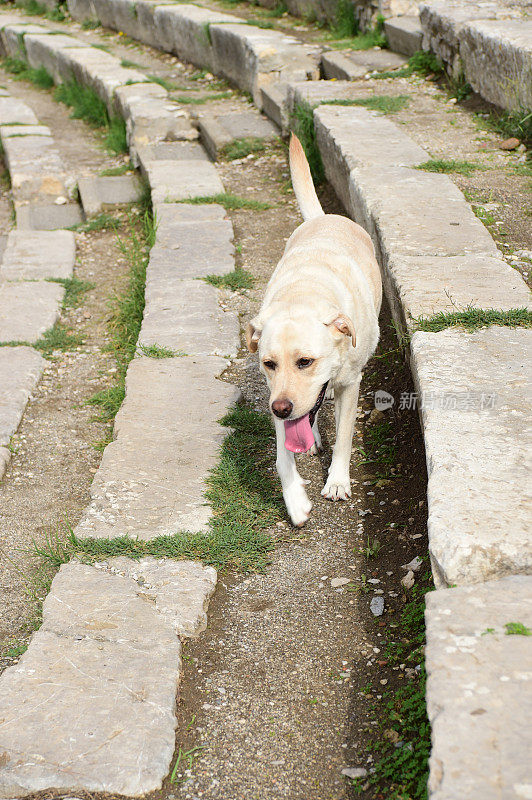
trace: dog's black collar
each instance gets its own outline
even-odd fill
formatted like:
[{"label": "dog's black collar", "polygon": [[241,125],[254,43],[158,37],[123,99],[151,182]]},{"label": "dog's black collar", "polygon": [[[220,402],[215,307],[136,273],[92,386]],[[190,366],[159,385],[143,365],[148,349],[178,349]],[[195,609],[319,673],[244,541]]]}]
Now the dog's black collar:
[{"label": "dog's black collar", "polygon": [[319,394],[315,404],[309,413],[309,419],[311,427],[314,423],[315,418],[317,413],[323,402],[328,384],[328,380],[322,387]]}]

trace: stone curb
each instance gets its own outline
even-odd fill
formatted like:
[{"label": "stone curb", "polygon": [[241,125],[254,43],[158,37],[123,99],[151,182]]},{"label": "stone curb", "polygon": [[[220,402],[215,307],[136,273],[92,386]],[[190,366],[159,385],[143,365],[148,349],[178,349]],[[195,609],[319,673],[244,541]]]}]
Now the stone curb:
[{"label": "stone curb", "polygon": [[433,0],[420,4],[420,20],[423,31],[423,48],[432,50],[441,60],[450,74],[456,78],[463,74],[474,90],[491,103],[509,111],[532,108],[532,20],[526,14],[526,8],[519,5],[475,2],[465,2],[461,0]]},{"label": "stone curb", "polygon": [[[31,108],[2,89],[0,96],[0,136],[11,181],[18,228],[9,232],[0,264],[0,343],[34,344],[57,321],[65,291],[63,286],[48,279],[66,279],[72,276],[75,257],[75,237],[71,231],[20,231],[20,216],[32,201],[52,200],[65,192],[65,171],[47,127],[41,126]],[[0,346],[0,480],[4,475],[10,456],[9,443],[19,424],[32,391],[39,381],[45,362],[41,355],[25,346]],[[1,33],[2,43],[10,40],[4,28]],[[10,32],[18,43],[15,25]]]},{"label": "stone curb", "polygon": [[[143,170],[150,183],[157,226],[146,275],[146,304],[137,355],[130,364],[126,376],[126,396],[114,424],[114,441],[106,448],[91,488],[91,501],[75,531],[78,537],[124,536],[147,539],[186,530],[204,532],[212,512],[204,500],[206,474],[217,462],[221,443],[227,432],[217,422],[240,397],[239,389],[218,379],[240,344],[238,316],[220,309],[217,289],[197,279],[209,274],[223,275],[234,269],[233,228],[222,207],[172,203],[192,196],[221,194],[225,190],[212,163],[160,143],[176,129],[176,119],[166,97],[143,82],[131,87],[116,81],[107,59],[102,60],[83,49],[41,34],[31,56],[46,55],[47,63],[78,65],[77,79],[92,87],[126,118],[132,155],[143,152]],[[216,584],[216,571],[196,563],[119,558],[101,564],[102,570],[72,562],[62,567],[45,602],[42,625],[17,665],[5,671],[0,680],[3,723],[0,727],[0,796],[21,796],[46,788],[100,791],[136,796],[158,789],[169,770],[175,747],[176,695],[182,673],[180,637],[197,635],[206,625],[206,609]],[[177,118],[184,146],[198,134],[187,121]],[[177,352],[171,358],[149,358],[142,354],[164,346]],[[193,234],[201,232],[202,250],[196,253]],[[161,146],[171,158],[157,158]],[[162,103],[167,117],[156,119]],[[11,28],[4,26],[1,34],[10,36]],[[196,400],[201,387],[202,404]],[[58,699],[56,685],[63,686]]]}]

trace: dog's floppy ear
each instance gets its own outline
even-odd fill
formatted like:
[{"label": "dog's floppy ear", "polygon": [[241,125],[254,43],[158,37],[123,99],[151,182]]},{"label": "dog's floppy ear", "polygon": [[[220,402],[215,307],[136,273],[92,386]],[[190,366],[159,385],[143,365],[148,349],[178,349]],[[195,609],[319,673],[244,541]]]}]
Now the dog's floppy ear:
[{"label": "dog's floppy ear", "polygon": [[354,325],[351,319],[346,314],[340,313],[334,313],[331,320],[325,323],[330,328],[337,331],[342,334],[351,336],[352,340],[352,346],[356,348],[356,333]]},{"label": "dog's floppy ear", "polygon": [[246,327],[246,340],[247,346],[250,352],[255,353],[258,348],[258,344],[262,330],[258,318],[255,318],[249,322]]}]

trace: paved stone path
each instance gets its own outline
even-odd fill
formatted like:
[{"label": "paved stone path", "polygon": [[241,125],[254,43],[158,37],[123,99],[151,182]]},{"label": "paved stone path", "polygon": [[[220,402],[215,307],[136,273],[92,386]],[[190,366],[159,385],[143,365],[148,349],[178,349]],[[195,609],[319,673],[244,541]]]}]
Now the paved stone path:
[{"label": "paved stone path", "polygon": [[[291,103],[301,100],[320,105],[314,113],[317,138],[328,178],[350,214],[371,232],[383,267],[386,288],[398,327],[412,331],[412,318],[471,304],[506,309],[529,305],[529,295],[520,277],[501,260],[492,239],[448,177],[413,171],[412,167],[428,156],[388,121],[362,109],[327,106],[327,100],[349,96],[349,84],[306,82],[317,77],[318,51],[276,32],[255,29],[199,7],[139,4],[139,13],[131,14],[132,4],[102,0],[100,18],[104,23],[226,76],[252,94],[255,104],[285,127]],[[531,555],[523,544],[525,517],[520,504],[528,489],[523,454],[530,445],[520,427],[528,383],[524,359],[530,331],[489,331],[471,335],[458,331],[414,335],[411,346],[412,365],[420,393],[440,397],[470,388],[473,374],[477,394],[494,393],[498,401],[483,414],[464,412],[449,421],[439,409],[422,409],[430,476],[429,509],[430,550],[438,591],[429,607],[428,648],[431,679],[428,690],[429,712],[434,723],[431,789],[439,800],[455,798],[451,773],[453,725],[463,690],[461,668],[454,669],[453,643],[471,627],[463,597],[468,597],[502,628],[499,587],[529,591],[529,581],[515,574],[529,572]],[[127,399],[117,421],[115,442],[108,447],[93,489],[93,501],[77,532],[81,535],[108,535],[126,529],[145,538],[183,526],[184,519],[201,529],[209,513],[201,504],[201,477],[215,459],[219,411],[190,423],[212,432],[204,446],[206,461],[181,480],[182,498],[175,482],[176,464],[157,464],[161,452],[149,446],[162,428],[167,432],[162,453],[190,440],[188,393],[183,394],[183,419],[168,432],[168,414],[176,419],[166,392],[173,379],[181,387],[191,376],[201,384],[215,379],[223,367],[219,348],[210,349],[209,330],[218,341],[222,317],[212,297],[200,293],[193,299],[199,309],[210,301],[213,316],[201,321],[204,349],[194,351],[199,322],[194,312],[186,316],[183,334],[172,331],[168,340],[187,347],[190,361],[175,357],[162,366],[139,357],[128,371]],[[159,302],[169,289],[176,314],[185,282],[204,273],[200,263],[168,281],[168,256],[159,238],[171,229],[171,241],[182,232],[183,266],[190,264],[185,245],[191,225],[206,222],[196,207],[173,213],[162,210],[168,202],[224,191],[214,166],[196,155],[179,159],[174,144],[170,158],[166,138],[193,142],[198,132],[161,87],[147,83],[144,75],[121,67],[114,56],[47,33],[38,25],[19,26],[15,17],[2,28],[2,45],[7,55],[17,53],[22,33],[31,65],[45,63],[57,81],[72,73],[126,118],[131,154],[149,178],[154,202],[165,220],[148,269],[148,302],[141,342],[158,344],[168,326],[168,310]],[[168,741],[133,785],[130,771],[112,770],[95,782],[91,771],[73,779],[66,759],[54,772],[46,761],[22,765],[14,756],[26,746],[10,731],[4,747],[11,760],[1,769],[4,796],[50,785],[51,779],[64,788],[82,785],[125,793],[147,791],[159,785],[172,756]],[[60,571],[45,609],[45,623],[17,668],[6,671],[0,690],[9,695],[13,719],[20,715],[32,670],[54,662],[55,652],[45,636],[64,634],[49,607],[69,596],[68,572],[81,572],[99,597],[109,583],[117,593],[136,591],[124,563],[121,575],[95,576],[94,569],[72,564]],[[28,141],[20,144],[0,129],[21,201],[65,187],[46,179],[47,169],[62,175],[46,133],[29,113],[4,97],[5,119],[28,125]],[[474,798],[490,796],[477,793],[486,747],[471,736],[463,744]],[[24,161],[37,139],[46,142],[36,181],[16,165]],[[144,516],[146,491],[154,495],[145,476],[157,467],[160,471],[155,507]],[[175,666],[160,679],[172,708],[178,676]],[[520,756],[503,743],[504,729],[494,726],[493,735],[508,764]],[[531,781],[512,767],[513,791],[526,798]],[[221,325],[226,344],[238,347],[237,327],[225,319]],[[99,756],[115,761],[113,736],[107,730]],[[161,389],[153,393],[153,409],[140,397],[147,380]],[[228,227],[209,219],[215,249]],[[91,9],[79,2],[70,10],[80,19],[91,15]],[[140,462],[136,453],[140,435],[149,431]],[[445,628],[437,614],[453,613],[453,626]],[[111,674],[121,665],[119,650],[113,650]],[[508,575],[497,582],[471,587],[467,584]],[[517,731],[519,719],[510,709],[508,725]],[[203,608],[209,593],[203,585],[197,605]],[[222,253],[219,275],[232,268]],[[442,669],[449,669],[447,691],[442,690]],[[236,395],[230,389],[220,403],[226,406]],[[503,648],[496,645],[492,657],[503,660]],[[167,741],[173,721],[167,705]],[[78,748],[88,732],[84,727],[77,737]],[[517,602],[511,613],[529,613]],[[485,475],[486,457],[490,459],[489,481]],[[470,753],[481,753],[475,767]],[[483,710],[493,718],[495,705]],[[478,515],[484,520],[479,540]],[[73,691],[83,691],[85,677]],[[520,510],[507,508],[515,500]],[[153,613],[144,623],[153,626]]]}]

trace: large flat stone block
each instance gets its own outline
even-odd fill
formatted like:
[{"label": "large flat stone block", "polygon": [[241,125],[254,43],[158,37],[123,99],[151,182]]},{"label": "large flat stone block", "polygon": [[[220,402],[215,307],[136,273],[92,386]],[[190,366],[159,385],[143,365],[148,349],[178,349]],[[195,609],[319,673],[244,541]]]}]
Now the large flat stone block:
[{"label": "large flat stone block", "polygon": [[140,184],[135,174],[130,175],[91,177],[83,178],[78,181],[78,187],[83,208],[86,215],[98,214],[106,207],[117,205],[131,204],[138,201],[141,191]]},{"label": "large flat stone block", "polygon": [[225,148],[234,141],[245,138],[263,139],[270,142],[276,139],[278,135],[274,126],[262,116],[256,112],[250,111],[219,114],[202,114],[198,120],[201,137],[205,147],[211,157],[215,160],[223,156]]},{"label": "large flat stone block", "polygon": [[66,194],[65,184],[66,174],[62,161],[51,137],[43,135],[25,135],[22,127],[20,136],[2,136],[2,143],[4,148],[6,164],[9,171],[13,193],[16,200],[50,200]]},{"label": "large flat stone block", "polygon": [[38,121],[33,111],[22,101],[16,98],[0,96],[0,125],[38,125]]},{"label": "large flat stone block", "polygon": [[423,34],[418,15],[405,15],[390,18],[384,21],[384,32],[391,50],[409,56],[422,49],[422,40]]},{"label": "large flat stone block", "polygon": [[83,222],[80,208],[77,203],[68,203],[63,205],[59,205],[52,203],[29,203],[31,204],[20,205],[16,204],[16,213],[17,229],[22,230],[54,230],[73,227]]},{"label": "large flat stone block", "polygon": [[518,621],[532,630],[532,576],[514,576],[478,585],[431,592],[426,595],[427,644],[426,649],[428,715],[431,723],[433,748],[430,759],[429,795],[432,800],[498,800],[506,799],[525,800],[531,796],[532,780],[530,753],[530,721],[532,714],[531,670],[532,654],[532,637],[520,635],[507,635],[506,624]]},{"label": "large flat stone block", "polygon": [[[16,432],[28,401],[41,376],[45,362],[42,356],[30,347],[20,346],[16,347],[0,347],[0,447],[8,446],[12,435]],[[3,473],[0,466],[0,478]]]},{"label": "large flat stone block", "polygon": [[214,196],[224,192],[224,187],[213,163],[194,160],[181,160],[179,161],[155,161],[146,163],[145,167],[152,192],[152,200],[154,204],[166,202],[172,202],[205,196],[206,197]]},{"label": "large flat stone block", "polygon": [[149,267],[146,285],[146,304],[142,326],[139,338],[139,345],[154,345],[164,346],[189,355],[214,355],[229,358],[236,358],[240,345],[240,329],[238,317],[234,312],[222,310],[219,301],[219,293],[215,287],[199,280],[183,280],[176,271],[166,278],[160,274],[152,275]]},{"label": "large flat stone block", "polygon": [[386,49],[372,49],[359,51],[332,51],[324,53],[322,57],[322,66],[325,78],[329,79],[351,81],[360,79],[372,72],[391,70],[404,66],[407,61],[405,57]]},{"label": "large flat stone block", "polygon": [[213,220],[206,226],[201,222],[191,222],[185,226],[177,224],[169,227],[165,237],[161,237],[151,251],[149,268],[150,280],[162,283],[175,277],[182,280],[203,278],[210,274],[223,275],[234,270],[234,252],[232,223],[228,220]]},{"label": "large flat stone block", "polygon": [[235,17],[222,12],[186,3],[165,6],[163,5],[155,7],[154,16],[155,34],[157,41],[162,43],[165,49],[175,54],[181,59],[198,66],[216,71],[216,60],[209,34],[209,26],[214,23],[233,23],[237,21]]},{"label": "large flat stone block", "polygon": [[33,637],[29,648],[17,665],[6,670],[0,680],[0,750],[3,754],[0,770],[0,797],[18,797],[45,789],[98,791],[137,796],[159,788],[169,768],[174,750],[175,724],[175,700],[181,673],[181,646],[173,627],[139,591],[133,579],[110,574],[86,565],[71,563],[63,566],[54,580],[43,610],[43,626]]},{"label": "large flat stone block", "polygon": [[47,330],[53,326],[59,316],[60,308],[64,293],[64,289],[61,285],[44,281],[32,281],[28,282],[6,283],[0,284],[0,342],[22,342],[35,343],[43,334]]},{"label": "large flat stone block", "polygon": [[185,530],[204,531],[211,514],[203,496],[207,472],[218,462],[219,447],[227,432],[217,422],[240,396],[237,388],[217,379],[227,364],[222,358],[199,356],[163,359],[137,358],[128,367],[126,386],[126,398],[115,420],[115,440],[106,447],[101,464],[91,487],[91,502],[76,530],[76,535],[83,537],[110,537],[126,535],[148,539]]},{"label": "large flat stone block", "polygon": [[476,583],[518,573],[529,573],[532,568],[532,543],[530,536],[531,487],[530,478],[532,382],[530,368],[532,330],[521,328],[511,329],[494,326],[469,334],[462,330],[450,329],[437,333],[415,332],[411,342],[411,365],[418,396],[423,398],[421,416],[425,442],[428,476],[428,519],[429,549],[436,586]]},{"label": "large flat stone block", "polygon": [[28,231],[12,230],[8,235],[6,248],[0,268],[0,279],[12,281],[19,280],[41,280],[49,278],[68,278],[72,276],[76,253],[74,232],[68,231]]}]

